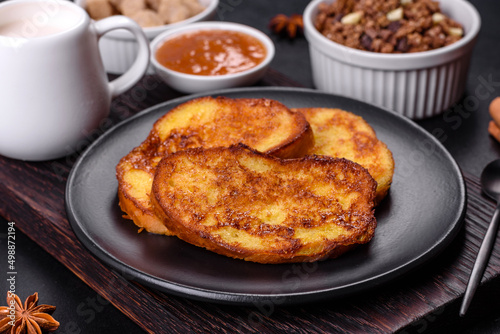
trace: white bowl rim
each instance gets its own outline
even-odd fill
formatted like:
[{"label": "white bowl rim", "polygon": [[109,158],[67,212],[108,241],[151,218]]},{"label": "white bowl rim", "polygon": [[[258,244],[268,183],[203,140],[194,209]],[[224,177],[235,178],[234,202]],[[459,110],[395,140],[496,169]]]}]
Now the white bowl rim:
[{"label": "white bowl rim", "polygon": [[[394,68],[396,62],[403,62],[408,66],[400,66],[404,68],[415,68],[411,64],[412,61],[427,61],[432,62],[432,58],[436,59],[445,56],[455,58],[462,55],[456,51],[472,46],[479,32],[481,24],[481,18],[475,7],[467,1],[463,0],[453,0],[453,6],[462,6],[469,12],[471,21],[471,27],[461,39],[454,43],[440,48],[421,52],[396,54],[392,53],[380,53],[356,49],[342,45],[331,40],[320,33],[315,27],[312,21],[313,15],[315,15],[319,4],[325,2],[330,3],[337,0],[314,0],[309,3],[304,12],[304,25],[306,37],[322,44],[322,46],[350,55],[343,58],[344,62],[355,64],[359,61],[365,63],[368,61],[376,61],[381,63],[372,66],[378,68],[385,68],[390,69]],[[443,0],[439,0],[440,6]]]},{"label": "white bowl rim", "polygon": [[[199,22],[191,24],[178,28],[166,31],[157,36],[150,44],[151,52],[151,63],[155,69],[165,72],[169,75],[188,80],[195,80],[199,82],[216,82],[239,78],[249,75],[259,71],[268,66],[274,57],[275,53],[275,46],[271,39],[263,32],[255,28],[242,24],[231,22],[217,22]],[[267,53],[263,61],[256,66],[241,72],[231,74],[217,75],[200,75],[188,74],[172,70],[160,64],[156,59],[155,55],[157,50],[165,41],[168,38],[181,35],[193,31],[205,31],[208,30],[228,30],[246,33],[260,40],[265,46]]]},{"label": "white bowl rim", "polygon": [[[196,22],[203,20],[208,17],[209,17],[215,12],[217,7],[219,4],[219,0],[206,0],[208,4],[205,9],[201,12],[193,16],[182,21],[170,24],[160,26],[150,27],[146,27],[142,28],[145,34],[148,39],[153,39],[159,34],[166,30],[174,29]],[[130,33],[124,30],[114,30],[105,34],[102,38],[124,39],[129,40],[133,40],[134,38]],[[86,0],[75,0],[75,4],[76,4],[85,9],[85,4]]]}]

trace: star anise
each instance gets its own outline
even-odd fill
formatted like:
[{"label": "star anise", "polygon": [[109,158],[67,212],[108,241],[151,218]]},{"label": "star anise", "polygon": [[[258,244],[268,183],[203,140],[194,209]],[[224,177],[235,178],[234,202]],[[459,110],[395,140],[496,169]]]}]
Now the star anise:
[{"label": "star anise", "polygon": [[38,293],[36,292],[27,298],[23,306],[22,302],[17,295],[8,293],[7,296],[7,304],[11,305],[12,298],[14,298],[14,316],[12,320],[11,308],[7,307],[0,307],[0,334],[42,334],[42,331],[49,332],[56,330],[60,324],[51,315],[57,307],[49,305],[37,305],[38,301]]},{"label": "star anise", "polygon": [[302,34],[304,25],[303,23],[303,19],[302,15],[294,14],[289,17],[283,14],[278,14],[270,20],[269,25],[270,29],[277,34],[286,35],[291,39],[295,38],[298,34]]}]

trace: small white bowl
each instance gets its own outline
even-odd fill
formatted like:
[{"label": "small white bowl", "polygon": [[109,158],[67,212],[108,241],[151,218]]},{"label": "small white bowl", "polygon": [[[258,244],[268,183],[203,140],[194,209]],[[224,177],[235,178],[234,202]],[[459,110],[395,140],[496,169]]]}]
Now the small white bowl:
[{"label": "small white bowl", "polygon": [[385,54],[354,49],[329,40],[314,27],[314,20],[318,12],[318,5],[326,0],[313,0],[304,10],[304,32],[309,43],[313,81],[317,89],[354,98],[393,110],[412,119],[420,119],[437,115],[457,102],[463,96],[471,54],[481,25],[480,16],[475,8],[465,0],[439,0],[442,12],[463,25],[465,33],[464,37],[453,44],[434,50],[404,54]]},{"label": "small white bowl", "polygon": [[[157,74],[171,87],[181,92],[188,93],[195,93],[218,89],[229,88],[250,85],[260,80],[267,70],[275,54],[275,48],[273,43],[267,35],[257,29],[241,24],[226,22],[200,22],[172,30],[167,31],[157,36],[151,43],[151,63]],[[156,58],[156,52],[163,44],[168,39],[191,32],[198,31],[209,31],[212,30],[225,30],[241,32],[254,37],[261,41],[266,49],[266,56],[264,60],[256,66],[245,71],[232,74],[218,75],[195,75],[178,72],[170,69],[160,64]]]},{"label": "small white bowl", "polygon": [[[125,30],[115,30],[105,34],[100,40],[99,45],[101,55],[106,72],[116,74],[121,74],[128,70],[135,60],[138,50],[138,46],[132,34]],[[163,32],[190,24],[195,22],[212,20],[215,15],[219,0],[198,0],[205,8],[202,12],[185,20],[176,23],[153,27],[148,27],[142,28],[149,41],[153,40],[157,36]],[[75,3],[85,9],[86,7],[86,0],[75,0]],[[154,73],[151,67],[147,73]]]}]

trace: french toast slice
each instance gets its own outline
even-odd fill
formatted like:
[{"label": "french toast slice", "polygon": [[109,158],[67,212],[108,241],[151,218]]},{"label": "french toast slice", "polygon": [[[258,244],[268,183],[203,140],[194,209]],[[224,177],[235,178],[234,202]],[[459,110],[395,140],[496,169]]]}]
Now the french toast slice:
[{"label": "french toast slice", "polygon": [[376,205],[380,203],[387,194],[391,185],[395,166],[392,153],[384,143],[378,139],[374,130],[363,118],[350,112],[339,109],[329,108],[301,108],[299,109],[292,109],[297,112],[302,112],[313,129],[315,145],[306,154],[325,155],[335,157],[342,157],[355,162],[367,168],[370,173],[377,183],[377,188],[375,202]]},{"label": "french toast slice", "polygon": [[261,263],[309,262],[338,256],[358,244],[368,243],[372,238],[376,227],[373,202],[375,195],[376,183],[364,167],[346,159],[323,156],[307,156],[295,159],[280,159],[258,152],[240,144],[231,147],[201,148],[190,149],[169,155],[162,159],[156,170],[152,190],[152,201],[156,214],[163,219],[169,230],[181,239],[192,244],[226,256]]},{"label": "french toast slice", "polygon": [[191,100],[176,107],[157,120],[145,141],[120,160],[116,168],[119,204],[122,210],[138,227],[152,233],[170,235],[169,231],[153,212],[150,201],[150,193],[156,166],[163,156],[188,148],[197,147],[229,146],[233,144],[243,143],[259,151],[285,158],[303,156],[313,144],[312,130],[302,114],[293,112],[279,102],[267,99],[239,99],[203,97]]}]

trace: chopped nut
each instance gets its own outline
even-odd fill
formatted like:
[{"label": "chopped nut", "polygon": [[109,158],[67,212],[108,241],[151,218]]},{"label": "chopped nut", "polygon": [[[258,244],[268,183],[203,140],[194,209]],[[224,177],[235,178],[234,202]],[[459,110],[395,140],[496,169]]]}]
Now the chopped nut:
[{"label": "chopped nut", "polygon": [[463,29],[461,28],[456,27],[453,27],[449,28],[449,29],[448,33],[453,36],[463,36]]},{"label": "chopped nut", "polygon": [[384,43],[380,51],[382,53],[392,53],[394,50],[394,46],[388,43]]},{"label": "chopped nut", "polygon": [[398,21],[402,19],[403,17],[403,8],[401,7],[398,8],[393,10],[389,12],[388,12],[386,16],[389,21]]},{"label": "chopped nut", "polygon": [[432,19],[433,23],[437,24],[438,23],[444,20],[445,18],[445,16],[441,13],[437,12],[432,15]]},{"label": "chopped nut", "polygon": [[453,43],[459,40],[465,33],[462,26],[440,10],[439,2],[435,0],[337,0],[319,7],[319,12],[314,22],[315,26],[324,36],[333,41],[349,47],[372,52],[403,53],[419,52],[439,48]]},{"label": "chopped nut", "polygon": [[355,24],[359,23],[363,15],[363,12],[361,11],[356,11],[358,12],[353,12],[346,15],[341,19],[341,23],[346,24]]}]

